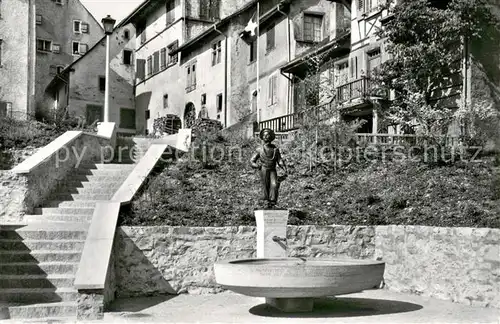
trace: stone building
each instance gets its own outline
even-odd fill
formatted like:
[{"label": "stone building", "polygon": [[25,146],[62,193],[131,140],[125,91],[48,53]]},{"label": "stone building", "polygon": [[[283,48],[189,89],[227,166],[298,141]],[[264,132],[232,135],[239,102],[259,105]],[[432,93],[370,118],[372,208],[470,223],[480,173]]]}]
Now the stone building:
[{"label": "stone building", "polygon": [[84,54],[104,36],[104,31],[99,23],[83,5],[79,0],[36,0],[36,58],[35,81],[35,93],[36,109],[42,116],[53,113],[52,99],[45,94],[47,86],[56,75]]},{"label": "stone building", "polygon": [[[179,54],[173,54],[175,50],[204,31],[213,27],[214,23],[233,13],[244,5],[245,1],[195,0],[146,0],[119,25],[131,23],[137,28],[137,34],[135,46],[136,72],[135,92],[136,98],[136,112],[143,118],[149,133],[153,130],[153,119],[168,115],[177,116],[184,126],[188,125],[193,118],[199,116],[201,101],[201,95],[194,85],[199,83],[196,77],[211,73],[211,69],[198,70],[197,62],[188,68],[181,65],[181,58]],[[223,93],[223,78],[219,71],[219,78],[214,80],[218,93]],[[211,104],[222,98],[206,95],[206,104]],[[208,117],[215,119],[218,114],[214,113]],[[216,69],[223,67],[222,63],[218,63]],[[186,80],[188,72],[190,76],[188,85]],[[224,55],[220,52],[219,61]],[[190,101],[186,101],[187,95]]]},{"label": "stone building", "polygon": [[[104,120],[105,68],[106,37],[104,37],[85,53],[59,73],[46,88],[46,96],[52,100],[50,104],[58,110],[67,112],[68,116],[76,118],[88,125]],[[144,126],[141,122],[142,118],[136,117],[134,91],[135,66],[134,61],[135,35],[135,29],[132,23],[115,28],[110,37],[110,96],[109,100],[110,116],[110,122],[116,123],[118,133],[126,134],[144,133]]]},{"label": "stone building", "polygon": [[35,0],[2,0],[0,3],[0,116],[7,116],[24,119],[28,116],[26,115],[34,112],[35,76],[34,64],[35,62],[35,46],[36,42],[35,27]]}]

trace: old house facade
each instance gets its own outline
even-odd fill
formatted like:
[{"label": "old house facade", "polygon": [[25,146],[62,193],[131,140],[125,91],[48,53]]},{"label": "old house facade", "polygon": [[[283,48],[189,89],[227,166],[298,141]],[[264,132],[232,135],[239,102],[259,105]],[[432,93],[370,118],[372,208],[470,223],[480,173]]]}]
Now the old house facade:
[{"label": "old house facade", "polygon": [[79,0],[36,0],[36,51],[35,92],[36,110],[42,114],[50,114],[53,109],[50,96],[46,96],[46,88],[55,76],[84,54],[105,35],[101,26]]},{"label": "old house facade", "polygon": [[[46,94],[52,99],[52,104],[58,111],[65,110],[69,116],[78,119],[87,125],[103,121],[104,117],[105,71],[105,59],[106,43],[104,37],[84,54],[58,74],[58,77],[53,79],[47,88]],[[131,23],[115,28],[110,37],[110,98],[109,102],[110,112],[109,120],[116,123],[118,133],[125,134],[134,134],[144,131],[144,127],[141,123],[142,119],[137,116],[135,109],[134,85],[135,73],[134,53],[135,43],[135,28]]]},{"label": "old house facade", "polygon": [[34,114],[35,73],[34,69],[35,59],[35,0],[2,0],[0,3],[0,117],[7,116],[25,120],[29,115]]}]

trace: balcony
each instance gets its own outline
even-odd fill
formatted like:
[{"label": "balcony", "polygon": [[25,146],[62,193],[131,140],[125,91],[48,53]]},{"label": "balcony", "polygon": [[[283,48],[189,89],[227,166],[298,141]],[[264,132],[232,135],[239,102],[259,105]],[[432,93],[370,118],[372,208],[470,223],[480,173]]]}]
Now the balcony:
[{"label": "balcony", "polygon": [[361,78],[339,86],[336,91],[337,99],[338,103],[342,106],[347,107],[369,103],[371,99],[388,99],[388,95],[387,91],[378,87],[367,77],[363,77]]}]

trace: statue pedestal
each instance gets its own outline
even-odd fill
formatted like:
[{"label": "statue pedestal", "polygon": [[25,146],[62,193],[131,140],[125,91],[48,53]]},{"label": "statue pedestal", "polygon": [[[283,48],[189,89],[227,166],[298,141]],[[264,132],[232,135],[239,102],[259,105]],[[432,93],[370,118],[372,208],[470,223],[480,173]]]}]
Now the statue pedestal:
[{"label": "statue pedestal", "polygon": [[[287,257],[286,242],[286,238],[287,224],[289,212],[288,210],[256,210],[255,214],[257,229],[257,258],[278,258]],[[283,239],[282,241],[274,241],[273,236]]]}]

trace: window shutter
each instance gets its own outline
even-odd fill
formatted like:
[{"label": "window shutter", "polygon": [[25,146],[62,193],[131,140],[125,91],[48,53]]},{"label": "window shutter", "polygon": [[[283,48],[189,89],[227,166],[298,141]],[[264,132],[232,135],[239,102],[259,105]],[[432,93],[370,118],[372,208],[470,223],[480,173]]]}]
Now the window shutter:
[{"label": "window shutter", "polygon": [[60,53],[60,45],[58,44],[52,44],[52,52],[55,53]]},{"label": "window shutter", "polygon": [[360,13],[364,13],[365,8],[364,4],[365,0],[357,0],[358,2],[358,10]]},{"label": "window shutter", "polygon": [[277,103],[277,75],[276,75],[272,77],[273,79],[273,96],[272,101],[273,99],[273,104]]},{"label": "window shutter", "polygon": [[88,45],[83,43],[80,43],[79,47],[79,51],[81,55],[82,54],[86,53],[88,49]]},{"label": "window shutter", "polygon": [[267,104],[269,107],[272,103],[272,77],[269,77],[268,82],[268,89]]},{"label": "window shutter", "polygon": [[85,23],[82,23],[81,25],[81,29],[82,33],[89,33],[89,24]]},{"label": "window shutter", "polygon": [[196,64],[195,62],[192,66],[192,81],[193,79],[192,85],[195,86],[196,84]]},{"label": "window shutter", "polygon": [[153,72],[156,73],[159,71],[159,51],[156,51],[153,55]]},{"label": "window shutter", "polygon": [[137,64],[137,78],[141,80],[143,80],[145,77],[145,67],[146,61],[143,59],[138,59],[136,60]]}]

